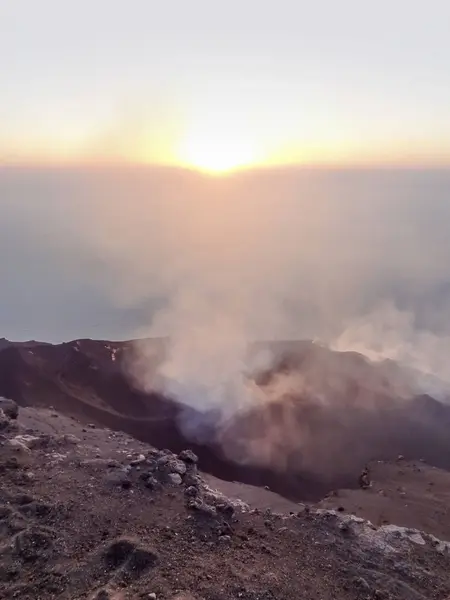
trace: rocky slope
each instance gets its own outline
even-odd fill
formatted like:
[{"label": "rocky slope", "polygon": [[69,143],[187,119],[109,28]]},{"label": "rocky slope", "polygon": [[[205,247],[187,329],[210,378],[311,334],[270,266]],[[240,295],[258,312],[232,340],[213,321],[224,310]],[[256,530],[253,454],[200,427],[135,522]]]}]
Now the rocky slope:
[{"label": "rocky slope", "polygon": [[342,511],[298,505],[289,514],[257,509],[226,497],[206,484],[199,461],[189,448],[179,454],[157,449],[121,433],[84,424],[51,410],[21,408],[17,420],[12,403],[4,403],[0,413],[0,467],[2,485],[0,489],[0,597],[7,599],[74,599],[227,600],[370,599],[445,599],[450,593],[450,545],[420,530],[385,524],[381,527]]},{"label": "rocky slope", "polygon": [[[270,350],[275,358],[273,368],[259,375],[257,384],[269,394],[282,382],[282,389],[275,401],[256,406],[236,415],[220,430],[213,423],[207,436],[203,435],[201,443],[182,426],[187,408],[174,400],[155,393],[143,393],[128,375],[127,367],[133,354],[133,343],[81,340],[55,345],[36,342],[14,343],[2,340],[0,344],[0,394],[14,399],[21,406],[52,407],[60,413],[126,433],[142,441],[177,452],[189,446],[197,453],[206,472],[222,479],[269,487],[290,500],[317,500],[333,489],[356,486],[359,471],[371,459],[394,459],[399,453],[413,459],[424,458],[428,463],[446,469],[450,467],[450,408],[426,395],[414,396],[395,366],[388,363],[376,366],[355,353],[336,353],[308,342],[270,343]],[[148,341],[155,358],[148,368],[155,368],[165,352],[165,340]],[[200,423],[203,417],[191,409],[189,415]]]}]

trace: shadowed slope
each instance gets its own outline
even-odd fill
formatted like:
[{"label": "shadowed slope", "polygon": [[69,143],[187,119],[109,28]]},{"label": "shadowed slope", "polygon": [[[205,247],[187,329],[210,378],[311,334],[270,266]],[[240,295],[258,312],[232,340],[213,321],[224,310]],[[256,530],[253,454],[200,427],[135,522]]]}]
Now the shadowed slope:
[{"label": "shadowed slope", "polygon": [[[203,469],[223,479],[240,481],[256,485],[267,485],[282,495],[296,500],[318,498],[332,488],[356,486],[358,472],[367,461],[379,458],[387,459],[402,454],[415,458],[424,458],[431,464],[450,469],[450,441],[447,434],[450,423],[450,408],[428,396],[406,399],[404,381],[392,365],[374,365],[356,353],[336,353],[307,342],[271,344],[272,353],[279,358],[272,370],[259,376],[259,386],[270,391],[281,380],[290,384],[274,395],[273,400],[238,414],[220,430],[212,422],[208,435],[199,443],[186,434],[183,423],[187,415],[203,420],[195,411],[157,393],[146,394],[135,388],[125,372],[132,350],[132,343],[80,340],[59,345],[41,344],[36,342],[16,343],[3,342],[0,352],[0,394],[14,399],[23,406],[52,406],[62,413],[129,433],[141,440],[176,451],[192,446],[201,457]],[[155,340],[155,357],[161,357],[164,351],[164,340]]]}]

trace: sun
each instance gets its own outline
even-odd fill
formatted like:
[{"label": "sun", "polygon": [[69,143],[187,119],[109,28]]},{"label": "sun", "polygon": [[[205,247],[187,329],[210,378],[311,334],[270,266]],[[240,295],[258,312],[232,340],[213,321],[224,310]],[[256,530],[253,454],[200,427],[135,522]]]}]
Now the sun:
[{"label": "sun", "polygon": [[183,165],[213,174],[223,174],[235,170],[251,166],[257,159],[256,148],[246,136],[241,133],[228,131],[224,128],[212,128],[207,131],[203,130],[198,131],[188,131],[180,144],[178,154],[179,160]]}]

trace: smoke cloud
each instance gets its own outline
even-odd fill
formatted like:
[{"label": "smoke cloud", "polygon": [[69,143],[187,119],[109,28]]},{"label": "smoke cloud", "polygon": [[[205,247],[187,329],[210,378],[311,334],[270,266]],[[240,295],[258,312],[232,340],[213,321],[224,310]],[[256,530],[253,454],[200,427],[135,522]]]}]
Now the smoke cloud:
[{"label": "smoke cloud", "polygon": [[[98,297],[98,313],[107,310],[119,318],[132,314],[121,336],[142,338],[135,345],[134,361],[129,365],[130,375],[143,390],[158,389],[187,405],[181,425],[194,439],[203,439],[212,423],[219,423],[223,444],[236,454],[237,447],[226,440],[237,415],[249,414],[255,407],[287,400],[278,416],[269,411],[260,436],[247,436],[245,453],[254,455],[248,444],[260,447],[262,437],[271,439],[269,453],[289,439],[292,446],[315,435],[313,429],[299,433],[288,404],[302,396],[317,407],[343,404],[351,381],[365,381],[364,393],[353,394],[353,400],[368,409],[376,408],[381,391],[403,399],[415,390],[446,393],[450,375],[446,359],[450,350],[450,237],[447,232],[450,215],[450,172],[394,170],[345,171],[293,169],[249,172],[220,179],[172,169],[80,170],[26,172],[5,169],[0,175],[4,200],[2,214],[21,231],[29,262],[36,246],[46,249],[47,272],[54,273],[56,281],[73,282],[71,274],[76,273],[76,289],[84,297]],[[258,379],[271,370],[288,347],[288,340],[312,340],[336,350],[358,352],[377,362],[396,361],[410,369],[408,376],[377,377],[363,364],[353,365],[351,378],[342,362],[335,367],[316,351],[307,372],[277,374],[262,386]],[[146,338],[163,337],[168,340],[159,351]],[[13,278],[11,267],[2,266],[4,281]],[[254,344],[262,340],[279,341],[278,345]]]}]

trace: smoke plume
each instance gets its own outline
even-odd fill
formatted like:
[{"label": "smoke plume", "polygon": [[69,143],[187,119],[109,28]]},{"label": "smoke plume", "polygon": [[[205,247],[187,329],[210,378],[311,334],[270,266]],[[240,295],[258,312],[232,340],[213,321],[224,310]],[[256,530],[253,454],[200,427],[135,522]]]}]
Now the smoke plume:
[{"label": "smoke plume", "polygon": [[[405,398],[418,391],[445,393],[450,376],[446,360],[450,350],[450,239],[448,235],[450,174],[444,171],[395,170],[347,171],[292,169],[250,172],[218,179],[171,169],[67,170],[69,171],[9,172],[0,173],[0,186],[4,196],[5,240],[14,245],[12,232],[17,223],[28,241],[19,254],[26,265],[36,246],[46,247],[47,274],[55,262],[74,292],[82,290],[84,297],[99,298],[98,314],[133,315],[132,325],[122,331],[122,337],[139,337],[128,373],[142,390],[158,389],[187,406],[179,426],[194,440],[203,440],[212,427],[230,455],[290,458],[279,447],[307,447],[317,435],[313,416],[324,407],[342,407],[351,402],[357,410],[378,411],[382,397]],[[260,406],[268,407],[262,422],[248,419],[244,450],[232,438],[238,416],[247,416]],[[324,346],[341,352],[353,350],[377,362],[378,366],[359,359],[343,361],[322,350]],[[41,323],[49,309],[48,323],[53,323],[58,312],[47,301],[33,308]],[[293,353],[304,357],[294,370],[280,367],[283,356]],[[297,414],[299,402],[311,417],[299,430]],[[293,340],[316,340],[301,351],[288,343]],[[158,351],[146,338],[165,338]],[[401,373],[390,365],[392,361],[410,369]],[[9,290],[2,301],[16,306]],[[14,280],[6,264],[2,268],[6,279]],[[107,323],[100,335],[110,337]]]},{"label": "smoke plume", "polygon": [[[304,189],[301,195],[277,193],[244,176],[230,181],[210,181],[209,196],[166,205],[160,214],[165,241],[158,254],[164,258],[159,265],[169,291],[165,305],[152,316],[150,326],[142,332],[144,338],[165,335],[169,341],[156,371],[141,357],[147,355],[145,338],[136,344],[137,361],[132,366],[132,375],[144,390],[158,389],[188,406],[179,423],[186,434],[196,441],[218,440],[228,456],[241,462],[275,463],[286,469],[293,453],[301,451],[303,464],[329,462],[329,453],[312,442],[317,434],[312,418],[303,416],[313,411],[340,419],[364,418],[358,413],[381,412],[388,397],[392,403],[402,402],[420,392],[430,392],[441,397],[446,394],[450,377],[445,361],[450,339],[429,320],[435,298],[446,279],[435,267],[435,252],[442,249],[425,247],[421,202],[409,205],[401,198],[389,197],[389,188],[376,198],[372,189],[361,192],[362,207],[353,198],[335,196],[335,190],[318,188],[309,197]],[[379,369],[365,361],[345,362],[328,353],[312,349],[297,370],[275,372],[266,385],[258,384],[259,375],[274,368],[283,354],[298,353],[298,348],[285,349],[282,343],[256,344],[257,340],[283,341],[314,338],[323,346],[342,352],[354,351],[381,365]],[[335,451],[342,450],[346,426],[334,436]],[[332,446],[331,426],[322,434]],[[429,308],[417,292],[430,294]],[[404,369],[394,368],[383,361],[393,361]],[[404,233],[404,219],[411,220]],[[259,410],[259,417],[248,417]]]}]

